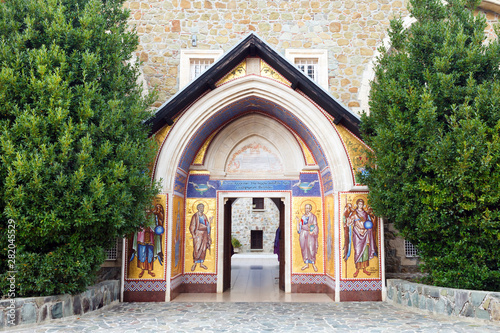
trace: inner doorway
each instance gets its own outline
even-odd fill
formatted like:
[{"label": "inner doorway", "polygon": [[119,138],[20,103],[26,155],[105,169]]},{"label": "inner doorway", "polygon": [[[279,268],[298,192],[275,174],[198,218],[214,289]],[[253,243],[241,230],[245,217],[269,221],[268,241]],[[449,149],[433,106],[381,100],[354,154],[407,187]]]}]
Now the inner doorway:
[{"label": "inner doorway", "polygon": [[[228,198],[224,200],[224,247],[223,278],[223,291],[226,297],[234,301],[278,301],[283,298],[285,291],[285,263],[286,259],[284,235],[285,225],[285,211],[284,198],[273,198]],[[240,247],[235,249],[233,239],[237,239]],[[265,199],[266,205],[263,204]]]},{"label": "inner doorway", "polygon": [[[281,293],[286,294],[291,293],[291,267],[288,259],[290,252],[290,243],[287,237],[290,233],[290,223],[285,222],[291,220],[291,199],[292,195],[291,191],[218,191],[217,196],[217,202],[218,232],[220,241],[218,243],[218,253],[223,254],[217,258],[217,293],[222,294],[226,289],[230,294],[231,280],[231,234],[233,223],[231,215],[231,210],[236,199],[243,198],[252,200],[254,198],[266,198],[277,211],[276,217],[278,221],[272,231],[272,238],[273,244],[277,226],[280,226],[281,243],[279,266],[276,268],[278,272],[278,280],[276,286]],[[277,255],[274,263],[278,264]],[[260,252],[250,252],[254,255]],[[270,253],[273,254],[273,250],[269,250]],[[248,235],[248,242],[250,241]],[[250,246],[248,243],[248,250]]]}]

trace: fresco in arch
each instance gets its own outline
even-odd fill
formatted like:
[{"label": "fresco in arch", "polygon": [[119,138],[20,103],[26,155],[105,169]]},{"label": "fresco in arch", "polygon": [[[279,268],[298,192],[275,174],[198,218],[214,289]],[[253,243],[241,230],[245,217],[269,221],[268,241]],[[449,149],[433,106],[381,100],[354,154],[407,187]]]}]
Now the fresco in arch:
[{"label": "fresco in arch", "polygon": [[182,254],[183,246],[182,248],[183,238],[183,231],[185,227],[184,216],[184,198],[177,196],[173,196],[173,206],[172,237],[171,260],[171,277],[174,277],[182,273]]},{"label": "fresco in arch", "polygon": [[147,226],[141,229],[130,237],[128,241],[129,242],[128,261],[127,265],[128,269],[127,278],[132,279],[159,279],[163,280],[165,276],[165,250],[166,240],[165,236],[166,224],[166,195],[157,195],[154,199],[151,208],[146,212]]},{"label": "fresco in arch", "polygon": [[185,259],[184,269],[186,273],[216,273],[216,267],[217,231],[216,212],[216,198],[186,198],[185,233],[185,252],[184,261]]},{"label": "fresco in arch", "polygon": [[350,193],[340,193],[339,197],[341,210],[340,219],[341,217],[340,229],[341,251],[342,258],[341,263],[341,279],[365,279],[380,278],[380,263],[379,259],[380,239],[380,227],[379,219],[373,214],[367,198],[368,192],[352,192]]},{"label": "fresco in arch", "polygon": [[253,143],[246,145],[233,153],[226,168],[226,172],[229,174],[245,174],[262,173],[273,174],[282,173],[283,168],[279,157],[267,147],[259,143]]}]

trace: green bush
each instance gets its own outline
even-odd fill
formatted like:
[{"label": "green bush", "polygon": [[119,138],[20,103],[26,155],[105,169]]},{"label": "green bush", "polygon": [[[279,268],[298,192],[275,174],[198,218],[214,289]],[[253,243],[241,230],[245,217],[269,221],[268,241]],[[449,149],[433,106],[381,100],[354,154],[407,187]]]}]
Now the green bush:
[{"label": "green bush", "polygon": [[382,49],[371,91],[370,114],[362,116],[362,129],[366,142],[374,149],[366,172],[361,176],[370,189],[370,201],[376,213],[393,222],[402,235],[417,246],[425,263],[423,267],[430,274],[428,282],[439,286],[500,291],[500,163],[500,49],[498,39],[485,42],[485,15],[473,15],[476,3],[454,0],[443,2],[439,0],[412,0],[408,10],[417,21],[405,30],[401,20],[392,20],[390,33],[391,50]]},{"label": "green bush", "polygon": [[6,288],[5,276],[9,269],[7,228],[9,219],[15,222],[15,239],[9,239],[16,247],[15,263],[17,267],[17,296],[26,296],[81,292],[94,281],[96,272],[104,259],[104,249],[114,244],[116,238],[134,231],[145,219],[143,213],[158,189],[151,181],[148,166],[154,158],[155,150],[154,141],[148,138],[148,129],[142,123],[151,115],[146,109],[150,101],[141,99],[142,88],[137,84],[138,68],[129,61],[138,44],[138,37],[126,27],[128,13],[122,9],[123,0],[98,1],[94,0],[8,0],[0,3],[0,211],[3,215],[0,224],[0,267],[2,291]]},{"label": "green bush", "polygon": [[79,291],[83,291],[87,286],[93,284],[96,278],[96,273],[104,259],[104,253],[100,247],[85,248],[81,242],[75,242],[58,246],[54,252],[44,253],[29,253],[23,252],[18,257],[18,271],[16,275],[16,280],[21,282],[18,292],[21,295],[54,295]]}]

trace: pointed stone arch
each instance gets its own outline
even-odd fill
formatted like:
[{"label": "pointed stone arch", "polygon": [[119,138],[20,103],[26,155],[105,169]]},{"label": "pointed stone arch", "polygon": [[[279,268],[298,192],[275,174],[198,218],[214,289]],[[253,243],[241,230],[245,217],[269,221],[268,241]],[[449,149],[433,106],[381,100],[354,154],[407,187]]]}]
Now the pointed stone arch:
[{"label": "pointed stone arch", "polygon": [[230,82],[204,95],[191,105],[179,118],[168,134],[158,154],[154,175],[154,179],[161,182],[163,191],[167,193],[174,190],[175,184],[175,175],[178,168],[186,172],[204,140],[216,129],[240,115],[251,110],[256,110],[274,117],[283,117],[282,121],[301,137],[309,146],[321,169],[330,168],[332,175],[334,191],[343,191],[350,190],[355,183],[352,173],[351,165],[342,141],[329,120],[320,108],[303,95],[280,83],[269,79],[257,76],[248,76],[243,78]]},{"label": "pointed stone arch", "polygon": [[[297,178],[300,172],[305,167],[305,162],[303,157],[301,148],[294,135],[284,126],[277,121],[264,115],[256,113],[251,113],[241,117],[229,124],[220,131],[208,148],[202,168],[206,170],[210,170],[210,174],[218,178],[231,178],[231,173],[228,167],[234,159],[238,150],[253,144],[257,144],[266,148],[279,159],[281,166],[280,170],[276,170],[272,176],[283,178],[292,177],[293,179]],[[265,178],[269,176],[268,174],[259,174],[258,170],[248,174],[234,173],[235,177]]]},{"label": "pointed stone arch", "polygon": [[[366,192],[352,192],[360,189],[355,180],[350,155],[358,149],[349,137],[352,133],[342,125],[342,119],[349,125],[351,115],[346,113],[337,117],[326,111],[315,102],[314,95],[306,94],[295,85],[251,73],[216,86],[200,95],[195,95],[191,104],[174,113],[172,124],[162,129],[158,136],[164,137],[155,162],[153,179],[161,183],[161,191],[166,199],[166,225],[167,239],[165,257],[165,280],[150,284],[144,281],[136,281],[131,275],[124,287],[137,297],[149,297],[150,292],[169,301],[182,292],[222,292],[226,288],[224,272],[231,272],[227,268],[228,239],[225,203],[239,197],[271,197],[283,203],[285,258],[283,266],[285,292],[313,292],[327,293],[336,300],[380,300],[382,276],[369,277],[370,283],[362,286],[339,275],[341,271],[341,197],[346,198],[346,192],[366,196]],[[321,227],[317,244],[318,258],[307,259],[302,251],[304,247],[299,241],[297,224],[305,212],[305,206],[313,210]],[[195,252],[194,234],[191,228],[198,208],[202,203],[208,219],[214,220],[211,253],[200,260]],[[269,173],[257,172],[232,173],[229,164],[246,150],[255,151],[270,160]],[[382,272],[382,266],[377,259],[373,272]],[[167,105],[161,108],[169,115]],[[161,293],[149,288],[161,288]],[[165,119],[157,113],[160,122]],[[325,104],[327,99],[320,99]]]},{"label": "pointed stone arch", "polygon": [[[268,194],[286,198],[288,207],[285,211],[285,219],[292,224],[292,197],[299,189],[296,179],[322,179],[323,183],[316,195],[319,201],[327,191],[333,200],[335,192],[351,190],[355,184],[350,161],[345,146],[330,117],[323,110],[304,94],[282,83],[263,77],[250,75],[222,85],[202,96],[197,100],[179,116],[163,142],[158,154],[154,172],[154,179],[162,182],[162,192],[168,195],[168,206],[173,207],[175,198],[184,197],[187,203],[188,187],[187,182],[191,171],[208,172],[200,184],[208,186],[211,178],[221,179],[227,178],[226,166],[232,152],[241,145],[254,139],[272,146],[272,150],[281,160],[288,163],[277,179],[295,179],[289,190],[282,193]],[[207,278],[213,287],[217,283],[216,289],[204,289],[210,292],[222,292],[221,274],[222,266],[220,258],[214,268],[217,273]],[[217,133],[208,148],[205,160],[201,166],[191,165],[202,146],[214,133]],[[177,286],[187,279],[196,280],[196,274],[186,271],[181,279],[177,278],[167,283],[166,298],[170,300],[173,285]],[[299,275],[291,276],[291,264],[287,262],[285,270],[290,274],[285,279],[287,292],[296,292],[300,291],[292,285],[303,278]],[[307,146],[317,164],[316,168],[306,164],[298,138]],[[168,229],[168,248],[172,248],[174,230]],[[327,278],[303,275],[308,280],[317,282]],[[336,290],[335,283],[325,281],[318,284],[322,286],[328,284],[330,290]],[[221,205],[225,197],[222,191],[217,197],[217,208]],[[219,221],[223,217],[222,211],[218,208],[213,212]],[[189,224],[189,215],[187,211],[192,204],[186,204],[186,229]],[[288,223],[284,232],[291,236],[292,226]],[[169,252],[165,263],[171,263],[173,254]],[[289,254],[292,249],[289,237],[286,248]],[[172,208],[168,220],[172,222],[175,218]],[[223,249],[220,241],[218,247],[219,259]],[[171,267],[167,266],[166,276],[171,276]],[[219,236],[224,228],[218,225]],[[232,142],[224,142],[227,138]],[[265,179],[273,179],[267,175]]]}]

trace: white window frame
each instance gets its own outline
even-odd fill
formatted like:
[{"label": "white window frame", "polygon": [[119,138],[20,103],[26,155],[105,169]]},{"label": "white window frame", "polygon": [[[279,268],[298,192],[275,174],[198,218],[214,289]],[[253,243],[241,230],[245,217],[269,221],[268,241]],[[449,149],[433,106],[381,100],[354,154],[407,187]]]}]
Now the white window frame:
[{"label": "white window frame", "polygon": [[197,78],[209,67],[213,64],[214,60],[212,59],[208,59],[204,58],[206,59],[191,59],[190,64],[190,81],[194,81]]},{"label": "white window frame", "polygon": [[223,52],[222,50],[201,50],[185,49],[181,50],[179,70],[179,89],[181,89],[187,85],[191,82],[191,64],[192,60],[201,59],[208,59],[213,60],[212,64],[213,63],[222,56]]},{"label": "white window frame", "polygon": [[[319,69],[318,58],[296,58],[295,61],[295,65],[310,78],[314,81],[318,83]],[[310,72],[312,72],[312,75],[310,75]]]},{"label": "white window frame", "polygon": [[295,65],[297,65],[297,60],[302,59],[317,59],[317,73],[318,75],[316,83],[327,91],[329,87],[328,82],[328,50],[322,49],[285,49],[285,56],[289,61]]},{"label": "white window frame", "polygon": [[[254,212],[265,212],[266,210],[266,202],[265,198],[261,197],[255,197],[257,198],[252,198],[252,210]],[[254,204],[253,203],[254,200],[253,199],[262,199],[263,208],[256,208],[256,205]]]}]

